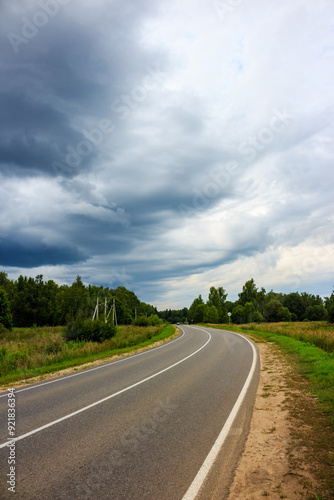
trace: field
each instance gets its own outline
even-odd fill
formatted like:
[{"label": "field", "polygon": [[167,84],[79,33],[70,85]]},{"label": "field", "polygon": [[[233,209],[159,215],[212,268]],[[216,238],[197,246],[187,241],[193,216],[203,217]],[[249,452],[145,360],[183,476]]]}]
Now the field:
[{"label": "field", "polygon": [[5,385],[17,381],[67,368],[71,366],[75,366],[123,352],[127,352],[170,336],[174,333],[174,329],[171,325],[163,326],[141,327],[129,325],[118,327],[116,336],[102,343],[92,342],[65,342],[63,335],[64,327],[18,328],[10,332],[0,334],[0,384]]},{"label": "field", "polygon": [[308,342],[330,353],[334,353],[334,326],[326,322],[292,322],[288,323],[270,323],[254,324],[240,325],[243,330],[251,330],[282,335],[297,339],[304,342]]}]

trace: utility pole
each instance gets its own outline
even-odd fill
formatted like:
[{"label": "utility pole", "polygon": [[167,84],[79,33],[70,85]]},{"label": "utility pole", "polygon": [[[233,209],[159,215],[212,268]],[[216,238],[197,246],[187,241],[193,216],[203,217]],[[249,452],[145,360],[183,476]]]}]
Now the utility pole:
[{"label": "utility pole", "polygon": [[99,306],[99,299],[97,296],[97,302],[94,312],[92,320],[94,321],[95,318],[98,319],[98,315],[99,311],[98,312]]},{"label": "utility pole", "polygon": [[117,326],[117,317],[116,312],[115,299],[113,299],[113,324]]}]

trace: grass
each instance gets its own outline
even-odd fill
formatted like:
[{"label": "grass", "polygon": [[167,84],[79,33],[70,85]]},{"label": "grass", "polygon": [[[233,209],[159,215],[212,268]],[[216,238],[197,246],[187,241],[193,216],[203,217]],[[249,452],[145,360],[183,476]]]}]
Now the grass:
[{"label": "grass", "polygon": [[[292,395],[285,400],[292,420],[291,435],[305,455],[305,459],[319,482],[321,491],[314,497],[324,500],[334,499],[334,348],[334,326],[323,322],[304,322],[302,323],[270,323],[241,325],[237,327],[233,325],[207,325],[212,327],[234,331],[247,334],[256,342],[270,342],[279,346],[280,351],[289,362],[291,372],[287,381]],[[261,396],[266,398],[267,391]]]},{"label": "grass", "polygon": [[[309,387],[314,396],[317,398],[322,410],[330,417],[332,424],[334,424],[334,352],[328,352],[329,342],[317,342],[316,338],[317,332],[322,338],[329,337],[329,341],[334,338],[334,327],[326,325],[320,329],[318,324],[314,324],[314,331],[312,331],[312,324],[308,323],[290,324],[284,324],[253,325],[252,329],[242,327],[238,330],[255,334],[268,342],[274,342],[280,346],[293,360],[299,373],[307,379],[309,383]],[[326,349],[317,346],[322,344]],[[268,331],[265,330],[267,325]],[[325,329],[326,335],[323,334]]]},{"label": "grass", "polygon": [[304,342],[308,342],[325,351],[330,353],[334,353],[334,326],[326,322],[291,322],[287,323],[272,323],[252,324],[242,325],[242,330],[253,330],[257,332],[271,333],[286,336]]},{"label": "grass", "polygon": [[308,380],[310,390],[318,400],[323,412],[327,413],[333,425],[334,422],[334,326],[324,322],[292,322],[290,323],[273,323],[251,324],[241,325],[237,327],[229,325],[209,325],[214,327],[226,329],[242,333],[246,333],[256,335],[258,339],[277,343],[293,360],[299,373]]},{"label": "grass", "polygon": [[12,331],[0,334],[0,385],[7,385],[14,382],[64,369],[81,365],[88,362],[135,350],[149,345],[155,342],[169,337],[175,332],[175,328],[171,325],[162,326],[142,327],[128,325],[118,327],[116,336],[102,343],[92,342],[66,342],[63,335],[64,327],[17,328]]}]

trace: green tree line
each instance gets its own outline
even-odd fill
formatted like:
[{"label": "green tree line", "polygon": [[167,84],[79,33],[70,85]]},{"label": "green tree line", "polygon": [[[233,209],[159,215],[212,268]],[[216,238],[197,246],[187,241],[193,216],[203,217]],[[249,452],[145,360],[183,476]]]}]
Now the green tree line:
[{"label": "green tree line", "polygon": [[140,301],[134,292],[128,290],[123,286],[113,289],[100,286],[85,285],[79,275],[72,285],[59,285],[52,280],[44,281],[42,274],[33,278],[20,275],[17,280],[10,280],[6,272],[0,272],[0,324],[9,330],[13,327],[50,326],[62,326],[79,319],[84,320],[93,317],[98,297],[101,305],[100,314],[104,313],[104,303],[107,298],[108,309],[115,299],[115,305],[118,324],[130,324],[135,321],[145,323],[145,318],[151,318],[150,322],[158,318],[156,308]]},{"label": "green tree line", "polygon": [[334,292],[323,300],[319,295],[315,295],[304,292],[293,292],[288,294],[278,293],[272,290],[268,293],[264,288],[258,289],[253,278],[244,283],[242,290],[238,295],[238,300],[234,302],[227,301],[227,293],[223,287],[216,288],[212,286],[210,289],[207,301],[205,303],[201,295],[194,299],[189,309],[188,320],[191,323],[227,323],[229,320],[228,313],[231,313],[231,322],[238,324],[258,322],[306,321],[319,321],[326,320],[332,323],[334,322]]}]

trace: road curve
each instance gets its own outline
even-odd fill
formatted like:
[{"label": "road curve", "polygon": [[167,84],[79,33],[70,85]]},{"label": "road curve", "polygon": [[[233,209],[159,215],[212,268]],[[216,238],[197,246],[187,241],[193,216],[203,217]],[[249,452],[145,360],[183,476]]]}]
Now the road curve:
[{"label": "road curve", "polygon": [[8,393],[0,395],[0,498],[11,498],[9,479],[14,479],[16,498],[25,500],[66,499],[182,500],[226,498],[235,467],[248,431],[259,373],[259,362],[256,348],[249,340],[235,333],[208,328],[184,326],[180,337],[160,347],[88,370],[15,390],[16,430],[16,442],[8,447]]}]

